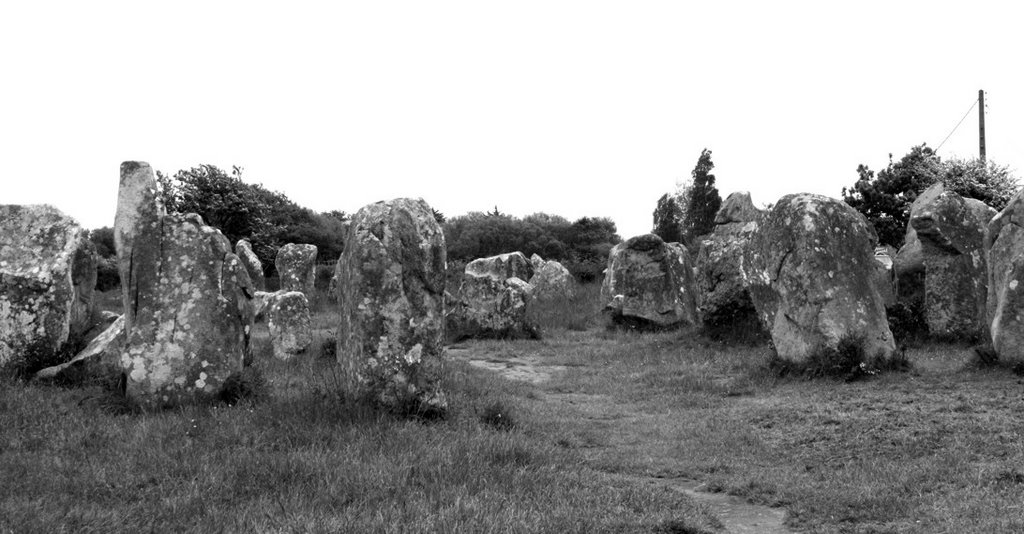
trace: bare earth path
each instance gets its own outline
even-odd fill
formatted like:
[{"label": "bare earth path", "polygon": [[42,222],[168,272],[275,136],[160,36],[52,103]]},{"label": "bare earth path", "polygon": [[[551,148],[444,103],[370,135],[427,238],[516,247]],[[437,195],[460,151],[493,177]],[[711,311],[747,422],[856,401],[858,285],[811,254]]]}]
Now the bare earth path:
[{"label": "bare earth path", "polygon": [[[644,429],[656,425],[666,414],[645,413],[636,406],[613,401],[609,396],[563,391],[542,393],[539,398],[552,409],[578,413],[583,418],[594,421],[595,426],[602,435],[601,446],[617,449],[619,454],[630,455],[644,439]],[[794,532],[784,525],[785,511],[779,508],[752,504],[739,497],[716,492],[709,492],[701,482],[696,480],[659,474],[652,476],[618,473],[617,477],[634,481],[639,484],[657,485],[684,494],[706,507],[721,522],[725,532],[735,534],[789,534]],[[523,381],[538,385],[548,382],[554,374],[564,371],[567,367],[560,365],[546,365],[542,357],[488,354],[484,357],[476,355],[471,348],[456,346],[448,349],[449,357],[466,362],[472,366],[496,372],[509,379]],[[669,473],[673,471],[672,466],[661,464],[658,471]]]}]

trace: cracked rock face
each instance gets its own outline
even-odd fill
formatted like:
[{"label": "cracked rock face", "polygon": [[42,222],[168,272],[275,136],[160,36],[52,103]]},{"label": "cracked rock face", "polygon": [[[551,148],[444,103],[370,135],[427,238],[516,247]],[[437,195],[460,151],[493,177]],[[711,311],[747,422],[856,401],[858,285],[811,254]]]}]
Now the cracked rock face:
[{"label": "cracked rock face", "polygon": [[840,339],[847,335],[860,336],[864,341],[865,354],[869,357],[877,355],[889,356],[896,348],[888,326],[882,298],[873,282],[877,261],[873,258],[877,238],[866,219],[849,205],[837,200],[814,194],[784,195],[767,215],[742,257],[741,274],[748,287],[760,320],[770,334],[780,358],[802,361],[822,347],[836,347]]},{"label": "cracked rock face", "polygon": [[265,277],[263,271],[262,263],[253,251],[250,242],[245,239],[240,239],[235,246],[235,252],[248,274],[253,287],[257,291],[266,291]]},{"label": "cracked rock face", "polygon": [[368,397],[381,404],[398,408],[412,404],[423,410],[445,410],[448,402],[438,383],[443,362],[446,251],[443,231],[434,218],[430,206],[421,199],[403,198],[366,205],[353,216],[336,272],[338,297],[341,306],[337,353],[346,387],[357,396]]},{"label": "cracked rock face", "polygon": [[311,321],[308,300],[303,293],[295,291],[287,292],[282,291],[270,294],[266,308],[265,315],[274,356],[281,360],[289,360],[295,355],[305,351],[312,341]]},{"label": "cracked rock face", "polygon": [[988,263],[988,280],[986,314],[994,350],[1002,357],[1015,358],[1024,357],[1024,196],[1024,192],[1018,192],[1004,209],[989,222],[984,248]]},{"label": "cracked rock face", "polygon": [[242,369],[243,361],[249,357],[249,338],[253,314],[251,301],[254,292],[246,270],[226,239],[218,230],[205,225],[197,214],[166,214],[158,199],[153,171],[147,163],[126,161],[122,164],[117,214],[115,220],[115,241],[122,284],[126,344],[119,360],[126,375],[126,395],[135,403],[150,407],[164,407],[210,400],[216,396],[226,378]]},{"label": "cracked rock face", "polygon": [[289,243],[280,248],[275,259],[275,266],[278,273],[281,291],[298,291],[311,296],[314,290],[315,274],[315,267],[317,255],[317,246],[308,244],[295,244]]},{"label": "cracked rock face", "polygon": [[917,198],[911,208],[910,225],[919,241],[924,274],[924,296],[925,316],[930,334],[942,337],[973,338],[983,335],[987,288],[987,273],[984,249],[985,228],[995,214],[993,209],[974,199],[965,199],[938,183],[930,187]]},{"label": "cracked rock face", "polygon": [[0,367],[31,365],[34,357],[49,357],[58,352],[65,343],[85,333],[91,326],[93,292],[96,282],[96,265],[95,250],[85,231],[72,219],[49,205],[0,205]]},{"label": "cracked rock face", "polygon": [[686,247],[678,243],[666,243],[654,233],[635,237],[617,245],[611,250],[601,290],[601,298],[606,303],[605,309],[615,323],[660,328],[699,324],[696,303],[697,291],[692,267]]}]

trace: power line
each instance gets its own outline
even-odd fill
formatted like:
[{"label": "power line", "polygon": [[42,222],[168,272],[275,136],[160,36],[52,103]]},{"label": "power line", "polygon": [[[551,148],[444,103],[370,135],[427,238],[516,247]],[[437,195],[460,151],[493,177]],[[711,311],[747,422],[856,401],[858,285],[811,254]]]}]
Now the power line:
[{"label": "power line", "polygon": [[978,101],[974,100],[971,106],[957,124],[952,130],[943,140],[938,146],[935,150],[937,154],[939,150],[943,145],[952,135],[967,117],[975,107],[978,103]]}]

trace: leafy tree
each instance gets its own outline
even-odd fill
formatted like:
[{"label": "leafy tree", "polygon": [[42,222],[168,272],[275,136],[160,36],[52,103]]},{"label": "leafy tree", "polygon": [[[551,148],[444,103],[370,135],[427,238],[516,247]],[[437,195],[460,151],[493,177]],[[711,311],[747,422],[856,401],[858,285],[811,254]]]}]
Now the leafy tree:
[{"label": "leafy tree", "polygon": [[666,193],[658,200],[656,208],[653,214],[653,228],[652,232],[660,237],[666,242],[681,242],[683,237],[682,227],[683,217],[683,211],[675,197]]},{"label": "leafy tree", "polygon": [[713,231],[715,215],[721,206],[722,200],[715,185],[715,176],[710,173],[714,166],[711,157],[711,150],[703,149],[696,165],[692,171],[693,182],[685,212],[685,224],[683,236],[687,245],[693,244],[697,237]]},{"label": "leafy tree", "polygon": [[921,192],[941,180],[952,190],[968,198],[976,198],[997,209],[1002,209],[1017,189],[1017,182],[1006,167],[990,163],[986,165],[976,160],[967,161],[955,159],[944,162],[931,148],[923,144],[914,147],[898,161],[894,162],[891,153],[888,166],[876,173],[863,164],[857,167],[858,179],[851,188],[842,188],[843,200],[863,214],[873,226],[881,244],[899,248],[903,243],[909,218],[911,206]]},{"label": "leafy tree", "polygon": [[281,193],[271,191],[258,184],[250,184],[242,181],[242,168],[235,166],[229,174],[213,165],[204,164],[187,170],[180,170],[171,178],[158,172],[158,186],[166,209],[170,212],[191,212],[199,214],[206,224],[218,228],[232,244],[243,237],[251,241],[254,251],[261,261],[267,274],[272,274],[277,250],[286,243],[300,243],[317,245],[319,259],[332,260],[340,256],[346,232],[347,216],[344,212],[336,211],[319,214],[296,204]]},{"label": "leafy tree", "polygon": [[97,255],[102,258],[108,258],[117,256],[114,241],[114,233],[112,227],[101,227],[101,228],[90,230],[89,237],[95,246]]}]

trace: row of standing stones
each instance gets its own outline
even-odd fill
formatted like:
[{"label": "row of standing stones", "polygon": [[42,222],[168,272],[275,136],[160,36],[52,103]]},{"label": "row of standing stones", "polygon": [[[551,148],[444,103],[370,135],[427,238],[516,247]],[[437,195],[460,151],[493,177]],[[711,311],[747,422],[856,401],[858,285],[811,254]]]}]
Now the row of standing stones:
[{"label": "row of standing stones", "polygon": [[[863,340],[868,354],[886,356],[896,350],[885,309],[899,298],[922,298],[929,331],[942,336],[988,337],[998,354],[1019,356],[1023,329],[1017,272],[1024,263],[1023,198],[1019,193],[1001,213],[971,199],[962,198],[936,184],[914,202],[906,242],[899,252],[878,248],[874,232],[863,216],[841,201],[810,194],[786,195],[768,213],[755,209],[747,193],[730,194],[716,217],[716,227],[692,256],[683,245],[648,235],[631,238],[612,249],[601,290],[607,311],[616,322],[660,327],[729,321],[746,312],[756,317],[771,336],[780,357],[799,360],[852,334]],[[142,407],[165,407],[214,399],[223,385],[252,361],[250,338],[255,319],[266,317],[276,357],[289,358],[309,345],[309,295],[317,249],[308,245],[283,246],[275,263],[281,276],[281,291],[267,294],[259,261],[244,239],[233,250],[223,235],[193,214],[166,214],[159,200],[152,168],[143,162],[122,163],[115,235],[125,314],[103,319],[99,333],[75,359],[39,373],[50,377],[75,361],[97,361],[122,375],[126,397]],[[570,299],[576,290],[571,274],[559,263],[515,252],[471,261],[455,294],[446,291],[446,253],[443,233],[424,200],[398,199],[365,206],[353,217],[331,286],[340,306],[336,353],[346,391],[388,406],[444,411],[448,402],[439,384],[445,342],[469,336],[536,337],[540,333],[525,312],[530,301]],[[96,257],[83,229],[49,206],[0,206],[0,367],[17,367],[34,353],[55,353],[96,326],[91,307]]]}]

